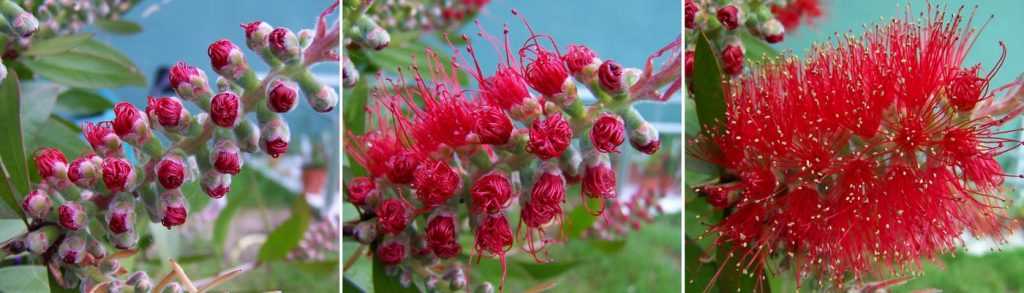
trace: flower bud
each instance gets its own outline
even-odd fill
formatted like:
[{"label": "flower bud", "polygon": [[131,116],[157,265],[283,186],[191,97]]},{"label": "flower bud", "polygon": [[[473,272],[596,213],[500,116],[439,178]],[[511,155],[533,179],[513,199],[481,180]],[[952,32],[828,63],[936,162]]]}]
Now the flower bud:
[{"label": "flower bud", "polygon": [[38,174],[42,180],[62,187],[62,183],[67,181],[67,176],[68,168],[67,161],[63,153],[59,150],[55,148],[42,148],[37,151],[34,157],[34,160],[37,168]]},{"label": "flower bud", "polygon": [[297,90],[294,84],[280,80],[275,80],[268,88],[266,95],[267,95],[267,106],[271,111],[279,113],[285,113],[289,112],[295,108],[297,104]]},{"label": "flower bud", "polygon": [[28,38],[38,30],[39,24],[38,19],[32,14],[27,12],[23,12],[16,15],[11,23],[11,27],[17,35],[23,38]]},{"label": "flower bud", "polygon": [[374,255],[382,264],[390,266],[396,265],[402,262],[406,256],[406,245],[403,243],[396,240],[387,240],[378,247]]},{"label": "flower bud", "polygon": [[526,81],[515,68],[500,65],[494,76],[485,79],[480,85],[480,97],[490,105],[498,107],[505,110],[510,110],[531,99]]},{"label": "flower bud", "polygon": [[717,10],[717,18],[722,25],[728,30],[733,30],[738,27],[741,19],[740,12],[739,8],[734,5],[727,5]]},{"label": "flower bud", "polygon": [[134,231],[133,227],[135,222],[134,201],[130,199],[126,200],[121,200],[114,203],[107,211],[105,217],[108,230],[113,234],[120,234],[132,231]]},{"label": "flower bud", "polygon": [[80,188],[87,189],[92,189],[102,178],[102,158],[93,154],[87,154],[76,159],[68,166],[67,175],[70,181]]},{"label": "flower bud", "polygon": [[234,128],[243,117],[243,112],[241,100],[239,96],[233,92],[229,91],[224,91],[214,96],[211,101],[210,111],[209,112],[211,121],[218,126],[225,128]]},{"label": "flower bud", "polygon": [[479,285],[475,288],[473,292],[476,293],[494,293],[495,289],[493,285],[489,282],[483,282],[483,283]]},{"label": "flower bud", "polygon": [[536,58],[526,66],[524,74],[530,86],[545,96],[552,97],[563,93],[563,86],[568,78],[568,71],[565,65],[557,54],[540,49],[538,49]]},{"label": "flower bud", "polygon": [[57,239],[58,233],[57,228],[53,226],[44,226],[27,234],[24,241],[27,248],[32,254],[40,255],[44,253],[49,249],[52,242]]},{"label": "flower bud", "polygon": [[691,29],[695,28],[695,21],[696,15],[700,9],[696,3],[692,0],[685,0],[685,29]]},{"label": "flower bud", "polygon": [[425,208],[432,208],[443,204],[454,195],[461,185],[461,176],[445,162],[431,159],[425,161],[420,163],[415,170],[412,186],[415,190],[415,194]]},{"label": "flower bud", "polygon": [[359,79],[359,73],[355,66],[347,56],[343,58],[342,74],[343,76],[342,80],[344,88],[353,88],[357,83]]},{"label": "flower bud", "polygon": [[299,42],[299,46],[302,48],[307,48],[310,44],[316,37],[316,32],[311,29],[302,29],[297,33]]},{"label": "flower bud", "polygon": [[444,278],[450,282],[449,285],[452,290],[459,290],[465,288],[467,284],[467,282],[465,274],[461,267],[456,267],[444,275]]},{"label": "flower bud", "polygon": [[30,191],[22,201],[22,209],[31,219],[44,220],[48,216],[52,208],[53,203],[45,189],[40,188]]},{"label": "flower bud", "polygon": [[108,190],[113,193],[124,191],[130,191],[135,185],[136,177],[136,173],[133,167],[126,159],[114,157],[106,157],[102,163],[103,181]]},{"label": "flower bud", "polygon": [[307,101],[314,111],[323,113],[332,111],[337,104],[339,100],[337,92],[335,91],[333,87],[325,85],[321,85],[317,91],[310,93],[306,92]]},{"label": "flower bud", "polygon": [[621,66],[616,62],[612,60],[606,60],[599,66],[598,73],[599,83],[602,89],[608,92],[613,93],[621,92],[623,88],[622,79],[623,71]]},{"label": "flower bud", "polygon": [[232,175],[215,172],[207,172],[204,176],[200,184],[206,194],[212,198],[222,198],[230,192]]},{"label": "flower bud", "polygon": [[126,102],[122,102],[115,105],[114,112],[116,116],[113,122],[113,127],[114,131],[121,139],[137,146],[143,145],[150,137],[151,133],[148,121],[143,113],[131,104]]},{"label": "flower bud", "polygon": [[495,255],[503,255],[507,249],[511,247],[513,243],[513,236],[505,215],[501,213],[485,215],[481,223],[476,231],[474,245],[476,250],[481,254],[485,252]]},{"label": "flower bud", "polygon": [[644,122],[638,127],[631,130],[629,136],[630,142],[634,149],[649,155],[655,153],[660,147],[660,141],[659,134],[656,128],[648,122]]},{"label": "flower bud", "polygon": [[504,174],[499,171],[493,171],[477,179],[470,191],[472,208],[472,211],[476,213],[497,213],[508,206],[513,193],[511,184],[509,180]]},{"label": "flower bud", "polygon": [[158,181],[163,188],[168,189],[177,189],[183,184],[186,179],[186,166],[180,157],[176,155],[167,155],[155,164],[154,168]]},{"label": "flower bud", "polygon": [[208,54],[211,61],[211,65],[218,74],[226,78],[233,80],[238,80],[250,69],[245,59],[244,53],[233,43],[226,39],[221,39],[211,44],[208,49]]},{"label": "flower bud", "polygon": [[377,195],[376,183],[371,177],[357,177],[352,179],[349,183],[345,185],[346,189],[346,200],[354,205],[359,206],[365,205],[368,199]]},{"label": "flower bud", "polygon": [[456,235],[457,218],[450,212],[442,212],[435,215],[428,220],[425,236],[428,248],[438,257],[444,259],[451,258],[459,255],[461,251],[461,245],[457,242]]},{"label": "flower bud", "polygon": [[83,206],[76,202],[69,201],[59,206],[58,210],[59,224],[64,228],[68,230],[75,231],[79,230],[82,226],[86,224],[87,219],[85,210]]},{"label": "flower bud", "polygon": [[411,150],[403,150],[391,156],[385,161],[386,173],[387,178],[393,183],[398,184],[408,184],[413,182],[415,170],[420,162],[420,159],[416,152]]},{"label": "flower bud", "polygon": [[180,190],[174,189],[176,190],[168,190],[160,194],[160,201],[159,206],[162,212],[161,224],[169,229],[172,227],[181,225],[186,222],[187,214],[187,207],[182,194]]},{"label": "flower bud", "polygon": [[148,104],[145,110],[150,120],[151,124],[159,125],[167,131],[176,132],[181,132],[187,129],[189,125],[189,113],[184,107],[181,101],[175,97],[164,97],[160,98],[148,97]]},{"label": "flower bud", "polygon": [[556,168],[552,168],[548,167],[538,178],[531,191],[530,202],[545,205],[559,205],[564,202],[566,193],[566,182],[560,171]]},{"label": "flower bud", "polygon": [[390,36],[388,32],[369,17],[364,16],[357,19],[354,24],[358,33],[356,34],[357,38],[355,40],[361,45],[378,51],[387,47],[390,42]]},{"label": "flower bud", "polygon": [[136,247],[139,239],[138,234],[134,229],[130,229],[128,232],[119,234],[107,234],[111,242],[115,248],[124,250],[125,249],[131,249]]},{"label": "flower bud", "polygon": [[685,52],[685,76],[688,78],[692,76],[695,58],[695,51],[689,50]]},{"label": "flower bud", "polygon": [[268,47],[268,38],[273,30],[273,27],[267,23],[262,21],[255,21],[253,22],[241,25],[245,33],[247,47],[256,52]]},{"label": "flower bud", "polygon": [[578,76],[579,73],[583,72],[585,67],[590,66],[600,66],[601,62],[596,53],[587,47],[582,45],[578,45],[574,44],[569,46],[566,54],[562,56],[562,58],[570,72],[570,73]]},{"label": "flower bud", "polygon": [[83,135],[93,149],[97,154],[105,157],[117,155],[121,152],[121,138],[114,132],[112,122],[107,121],[96,124],[88,122],[83,125]]},{"label": "flower bud", "polygon": [[357,224],[355,228],[354,235],[357,241],[364,244],[370,244],[376,240],[378,233],[378,228],[375,221],[364,221]]},{"label": "flower bud", "polygon": [[584,176],[582,184],[582,190],[585,195],[592,198],[611,199],[615,197],[616,187],[616,175],[612,167],[607,154],[598,152],[593,152],[588,157],[585,163]]},{"label": "flower bud", "polygon": [[742,73],[744,60],[744,50],[741,43],[735,42],[731,42],[726,45],[721,54],[723,71],[727,74],[732,75],[737,75]]},{"label": "flower bud", "polygon": [[229,139],[217,140],[210,158],[212,164],[217,172],[225,174],[238,175],[243,164],[243,162],[241,155],[241,151],[234,141]]},{"label": "flower bud", "polygon": [[57,255],[65,264],[74,265],[78,265],[85,258],[86,252],[86,241],[81,236],[75,235],[68,235],[63,240],[58,248]]},{"label": "flower bud", "polygon": [[283,119],[275,119],[264,124],[261,130],[261,138],[260,145],[263,151],[275,159],[288,151],[290,136],[290,129]]},{"label": "flower bud", "polygon": [[619,145],[623,144],[625,137],[625,125],[623,120],[618,116],[613,114],[605,113],[600,116],[594,123],[590,132],[590,140],[595,149],[601,152],[608,153],[617,153]]},{"label": "flower bud", "polygon": [[273,54],[279,59],[286,62],[298,58],[301,50],[298,39],[294,33],[287,28],[279,27],[274,29],[269,36],[269,46]]},{"label": "flower bud", "polygon": [[539,119],[534,120],[529,130],[529,141],[526,149],[542,160],[546,160],[552,158],[560,156],[568,147],[571,142],[572,136],[572,130],[566,120],[562,117],[560,113],[556,113],[543,120]]},{"label": "flower bud", "polygon": [[761,34],[768,43],[778,43],[784,40],[785,28],[781,22],[774,18],[760,24],[758,28]]},{"label": "flower bud", "polygon": [[185,291],[184,290],[180,284],[176,282],[172,282],[167,285],[161,293],[182,293]]},{"label": "flower bud", "polygon": [[145,271],[139,271],[130,275],[126,282],[127,285],[134,287],[134,292],[148,292],[152,289],[152,285],[151,280],[148,275]]},{"label": "flower bud", "polygon": [[97,259],[102,259],[107,257],[108,253],[104,246],[99,241],[94,238],[89,238],[87,241],[87,249],[86,247],[87,252]]},{"label": "flower bud", "polygon": [[476,123],[472,132],[478,137],[481,144],[502,145],[507,143],[511,135],[513,129],[513,125],[507,115],[499,108],[487,106],[483,106],[476,110]]},{"label": "flower bud", "polygon": [[187,100],[195,102],[202,96],[206,96],[211,93],[206,75],[203,71],[191,66],[184,62],[179,62],[170,68],[169,79],[171,86],[179,96]]},{"label": "flower bud", "polygon": [[947,89],[947,98],[950,104],[955,110],[964,112],[973,110],[982,97],[982,90],[985,85],[985,79],[978,77],[977,73],[978,67],[973,67],[969,69],[957,70],[950,80]]},{"label": "flower bud", "polygon": [[399,198],[390,198],[382,201],[376,209],[376,213],[378,216],[378,229],[381,234],[395,235],[403,231],[408,224],[410,219],[412,206],[404,200]]},{"label": "flower bud", "polygon": [[562,214],[561,206],[556,204],[545,204],[538,202],[532,201],[524,204],[521,210],[521,220],[528,228],[540,228],[552,222],[558,214]]}]

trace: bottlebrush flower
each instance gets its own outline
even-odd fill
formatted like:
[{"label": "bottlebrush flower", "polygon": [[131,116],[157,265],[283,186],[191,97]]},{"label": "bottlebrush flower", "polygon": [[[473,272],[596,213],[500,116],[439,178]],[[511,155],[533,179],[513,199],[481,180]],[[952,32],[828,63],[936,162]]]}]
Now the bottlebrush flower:
[{"label": "bottlebrush flower", "polygon": [[114,132],[123,140],[132,144],[139,146],[143,145],[152,135],[146,115],[129,103],[125,102],[121,102],[116,104],[114,108],[115,118],[112,123]]},{"label": "bottlebrush flower", "polygon": [[461,251],[461,246],[457,241],[456,236],[456,226],[457,222],[454,214],[450,212],[440,212],[429,219],[426,229],[426,239],[427,247],[438,257],[443,259],[455,257],[459,255]]},{"label": "bottlebrush flower", "polygon": [[535,55],[533,59],[527,63],[523,70],[524,76],[531,87],[545,96],[550,98],[564,93],[563,87],[569,84],[574,85],[573,81],[569,79],[569,72],[565,64],[561,61],[561,57],[555,52],[546,50],[534,41],[534,43],[525,47],[520,50],[520,57],[524,59],[528,52]]},{"label": "bottlebrush flower", "polygon": [[599,83],[602,89],[611,93],[617,93],[622,91],[622,79],[623,71],[621,66],[616,62],[612,60],[605,60],[600,66],[598,70]]},{"label": "bottlebrush flower", "polygon": [[236,80],[242,77],[243,74],[249,70],[249,66],[246,61],[244,54],[234,43],[226,39],[221,39],[211,44],[208,48],[208,54],[211,61],[211,65],[216,72],[222,76],[231,80]]},{"label": "bottlebrush flower", "polygon": [[229,139],[223,139],[217,141],[212,152],[210,159],[212,164],[217,172],[225,174],[236,175],[240,172],[243,162],[241,155],[241,151],[235,142]]},{"label": "bottlebrush flower", "polygon": [[725,73],[731,75],[737,75],[743,72],[744,54],[744,49],[742,44],[737,42],[729,42],[721,52],[722,64],[722,68]]},{"label": "bottlebrush flower", "polygon": [[205,96],[211,94],[207,78],[204,72],[184,62],[178,62],[170,68],[169,79],[171,86],[180,97],[193,102],[198,101],[199,97]]},{"label": "bottlebrush flower", "polygon": [[508,250],[512,248],[513,242],[513,236],[505,215],[501,213],[496,214],[484,215],[480,225],[477,228],[475,236],[474,245],[478,257],[487,254],[499,257],[502,267],[502,273],[501,284],[503,285],[507,270],[505,255]]},{"label": "bottlebrush flower", "polygon": [[508,142],[513,130],[513,126],[508,116],[498,108],[486,106],[477,108],[475,116],[478,119],[474,125],[473,133],[481,144],[502,145]]},{"label": "bottlebrush flower", "polygon": [[136,174],[132,165],[126,160],[122,158],[108,157],[104,159],[102,166],[103,181],[107,189],[111,192],[117,192],[130,190],[135,184]]},{"label": "bottlebrush flower", "polygon": [[598,117],[590,131],[590,139],[592,144],[596,150],[606,153],[617,153],[619,145],[623,143],[625,139],[625,124],[621,118],[613,114],[606,113]]},{"label": "bottlebrush flower", "polygon": [[382,264],[391,266],[399,264],[406,258],[406,245],[403,243],[396,240],[387,240],[378,247],[374,255],[380,260]]},{"label": "bottlebrush flower", "polygon": [[470,191],[472,208],[472,211],[476,213],[498,213],[509,205],[512,194],[512,186],[507,177],[502,173],[498,171],[492,171],[476,180]]},{"label": "bottlebrush flower", "polygon": [[285,62],[292,60],[298,57],[301,49],[298,42],[298,39],[294,33],[287,28],[279,27],[272,31],[268,38],[271,51],[276,57]]},{"label": "bottlebrush flower", "polygon": [[444,204],[461,186],[461,178],[457,172],[446,163],[438,160],[428,159],[418,165],[414,173],[414,179],[412,183],[417,198],[423,204],[423,208],[432,208]]},{"label": "bottlebrush flower", "polygon": [[[860,281],[878,268],[898,273],[911,269],[923,259],[954,251],[964,232],[1000,239],[1009,228],[1000,188],[1004,173],[994,157],[1010,148],[997,137],[1006,133],[997,129],[1020,113],[1021,106],[998,99],[987,89],[994,71],[978,78],[979,67],[963,65],[966,53],[977,37],[973,28],[963,27],[963,17],[930,10],[919,21],[896,19],[866,31],[861,38],[845,38],[827,46],[816,47],[803,62],[791,57],[758,68],[726,85],[727,107],[723,122],[696,143],[696,155],[722,166],[734,181],[705,187],[704,192],[717,207],[732,207],[731,213],[711,229],[719,235],[718,244],[731,243],[738,262],[762,265],[772,252],[792,258],[796,275],[817,274],[841,286],[849,275]],[[980,113],[1012,113],[1003,118]]]},{"label": "bottlebrush flower", "polygon": [[85,257],[86,251],[86,241],[81,236],[75,235],[67,235],[62,241],[57,251],[57,255],[62,262],[69,265],[76,265],[82,262]]},{"label": "bottlebrush flower", "polygon": [[739,8],[734,5],[726,5],[726,6],[719,8],[716,14],[717,18],[722,25],[724,27],[728,30],[734,30],[739,26],[741,17]]},{"label": "bottlebrush flower", "polygon": [[376,210],[379,222],[378,229],[381,234],[395,235],[403,231],[409,223],[412,210],[411,204],[400,198],[390,198],[382,201],[378,206]]},{"label": "bottlebrush flower", "polygon": [[772,5],[771,11],[775,18],[783,24],[787,30],[793,30],[803,22],[810,23],[824,14],[819,0],[794,0],[785,5]]},{"label": "bottlebrush flower", "polygon": [[275,80],[267,90],[267,105],[270,110],[279,113],[287,113],[294,109],[298,103],[298,94],[295,85],[289,82],[279,80]]},{"label": "bottlebrush flower", "polygon": [[545,205],[559,205],[563,203],[565,199],[566,189],[566,184],[565,179],[562,175],[560,170],[555,166],[547,165],[545,170],[538,178],[531,191],[530,202],[533,202]]},{"label": "bottlebrush flower", "polygon": [[68,167],[67,176],[69,180],[77,186],[86,189],[90,189],[94,187],[96,183],[100,182],[102,175],[102,158],[93,154],[87,154],[74,160]]},{"label": "bottlebrush flower", "polygon": [[186,222],[188,211],[183,195],[179,189],[172,190],[167,190],[160,194],[159,206],[162,216],[160,220],[162,225],[169,229],[172,227],[181,225]]},{"label": "bottlebrush flower", "polygon": [[26,215],[33,219],[42,220],[48,216],[52,208],[53,203],[45,189],[34,189],[26,195],[22,202],[22,208]]},{"label": "bottlebrush flower", "polygon": [[105,156],[115,155],[121,152],[121,138],[114,132],[112,122],[107,121],[96,124],[88,122],[83,125],[83,135],[92,148],[98,155]]},{"label": "bottlebrush flower", "polygon": [[265,22],[261,21],[256,21],[240,25],[245,33],[247,47],[256,52],[259,52],[263,49],[268,47],[269,43],[268,39],[271,33],[274,29],[272,26]]},{"label": "bottlebrush flower", "polygon": [[546,160],[560,156],[569,146],[572,138],[572,130],[568,123],[559,112],[549,116],[545,119],[537,119],[533,121],[529,130],[529,141],[526,149],[542,160]]},{"label": "bottlebrush flower", "polygon": [[260,145],[264,152],[274,158],[276,158],[287,152],[290,140],[290,130],[287,123],[285,123],[283,119],[274,119],[264,125],[261,130]]},{"label": "bottlebrush flower", "polygon": [[186,166],[179,156],[173,155],[169,155],[164,157],[155,164],[154,168],[157,178],[157,180],[164,189],[177,189],[184,183],[186,175]]},{"label": "bottlebrush flower", "polygon": [[108,230],[114,234],[120,234],[135,230],[133,228],[135,221],[134,202],[131,200],[121,200],[114,203],[107,211],[105,218]]},{"label": "bottlebrush flower", "polygon": [[368,177],[357,177],[352,179],[349,183],[345,185],[346,189],[346,200],[357,206],[362,206],[366,204],[368,199],[377,195],[376,184],[372,178]]},{"label": "bottlebrush flower", "polygon": [[217,125],[224,128],[233,128],[238,125],[239,121],[243,119],[243,109],[240,97],[232,91],[224,91],[214,96],[211,101],[210,111],[209,112],[211,121],[212,121]]},{"label": "bottlebrush flower", "polygon": [[58,211],[59,224],[64,228],[72,231],[76,231],[86,224],[86,219],[87,221],[85,210],[82,205],[76,202],[69,201],[59,206]]},{"label": "bottlebrush flower", "polygon": [[159,125],[168,131],[179,132],[187,129],[190,116],[188,112],[184,107],[181,101],[174,97],[162,97],[160,98],[148,97],[148,102],[146,112],[150,120],[150,124]]},{"label": "bottlebrush flower", "polygon": [[569,46],[566,53],[562,57],[571,74],[578,75],[588,66],[600,66],[601,62],[596,53],[584,45],[579,45],[575,44]]},{"label": "bottlebrush flower", "polygon": [[207,172],[201,181],[200,184],[206,194],[212,198],[222,198],[230,192],[232,175],[215,172]]},{"label": "bottlebrush flower", "polygon": [[52,183],[61,186],[63,182],[67,181],[67,174],[68,170],[67,161],[63,153],[59,150],[55,148],[42,148],[36,152],[34,159],[37,169],[39,177],[44,181]]}]

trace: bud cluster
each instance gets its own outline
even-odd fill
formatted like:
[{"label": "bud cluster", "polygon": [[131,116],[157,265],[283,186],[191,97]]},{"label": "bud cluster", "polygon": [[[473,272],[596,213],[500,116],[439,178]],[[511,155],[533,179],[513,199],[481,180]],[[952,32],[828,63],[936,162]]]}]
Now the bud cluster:
[{"label": "bud cluster", "polygon": [[[472,40],[463,35],[472,64],[458,57],[463,52],[452,44],[455,66],[429,66],[426,74],[413,65],[415,87],[409,87],[405,76],[380,81],[368,105],[368,131],[362,134],[348,133],[344,142],[346,153],[369,174],[346,181],[346,201],[356,206],[361,215],[346,235],[373,246],[375,257],[395,271],[410,272],[413,268],[441,261],[460,266],[458,256],[463,253],[458,238],[460,230],[474,235],[471,255],[499,258],[504,266],[506,254],[517,245],[540,262],[552,261],[543,257],[546,244],[566,241],[562,230],[567,207],[583,206],[597,216],[617,195],[616,173],[611,162],[628,139],[635,150],[649,155],[658,151],[661,141],[655,128],[641,116],[632,104],[643,99],[659,101],[672,95],[681,81],[681,39],[677,39],[652,55],[646,69],[625,68],[611,60],[601,60],[595,52],[580,44],[560,48],[550,36],[532,33],[515,60],[509,44],[494,44],[496,48],[505,48],[507,58],[489,77],[480,67]],[[466,90],[455,77],[460,69],[476,79],[478,89]],[[587,105],[578,97],[577,86],[584,86],[597,97],[597,102]],[[581,184],[580,200],[568,200],[567,191],[572,184]],[[652,61],[667,52],[671,54],[663,68],[653,68]],[[430,64],[441,64],[437,53],[427,49]],[[500,40],[481,31],[480,35],[489,40]],[[504,41],[509,42],[509,29],[504,29]],[[519,220],[509,217],[518,210]],[[421,216],[425,227],[417,227]],[[504,277],[498,287],[503,290]]]}]

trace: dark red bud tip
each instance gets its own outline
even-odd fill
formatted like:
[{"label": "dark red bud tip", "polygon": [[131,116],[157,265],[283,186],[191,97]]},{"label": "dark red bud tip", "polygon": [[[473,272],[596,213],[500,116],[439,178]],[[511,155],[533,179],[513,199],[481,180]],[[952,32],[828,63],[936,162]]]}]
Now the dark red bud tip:
[{"label": "dark red bud tip", "polygon": [[744,56],[743,48],[738,44],[728,44],[723,50],[721,54],[723,65],[723,71],[730,75],[737,75],[743,72]]},{"label": "dark red bud tip", "polygon": [[719,21],[725,28],[729,30],[733,30],[739,26],[740,18],[740,12],[739,8],[734,5],[728,5],[721,8],[717,11],[717,17]]},{"label": "dark red bud tip", "polygon": [[606,91],[616,93],[622,90],[622,84],[621,80],[622,72],[622,67],[616,62],[612,60],[606,60],[600,65],[598,73],[599,81],[602,88]]},{"label": "dark red bud tip", "polygon": [[346,186],[346,200],[357,206],[361,206],[366,204],[368,199],[375,195],[377,193],[376,184],[372,178],[368,177],[358,177],[352,179]]},{"label": "dark red bud tip", "polygon": [[295,86],[287,82],[276,79],[268,89],[267,94],[267,104],[269,109],[278,113],[285,113],[290,111],[295,108],[298,103],[297,91]]},{"label": "dark red bud tip", "polygon": [[157,178],[162,187],[166,189],[176,189],[180,187],[185,180],[186,172],[184,163],[179,157],[171,155],[173,156],[166,156],[157,163],[154,168],[156,172]]},{"label": "dark red bud tip", "polygon": [[229,91],[225,91],[214,96],[211,101],[210,112],[209,112],[211,120],[217,125],[224,128],[234,128],[242,117],[242,106],[240,98],[237,94]]},{"label": "dark red bud tip", "polygon": [[393,240],[389,240],[378,247],[375,253],[375,257],[379,259],[384,265],[396,265],[402,262],[406,256],[406,246],[401,242]]},{"label": "dark red bud tip", "polygon": [[614,114],[604,114],[597,119],[591,129],[590,134],[591,143],[599,152],[610,153],[618,152],[618,147],[625,141],[625,125],[623,120]]}]

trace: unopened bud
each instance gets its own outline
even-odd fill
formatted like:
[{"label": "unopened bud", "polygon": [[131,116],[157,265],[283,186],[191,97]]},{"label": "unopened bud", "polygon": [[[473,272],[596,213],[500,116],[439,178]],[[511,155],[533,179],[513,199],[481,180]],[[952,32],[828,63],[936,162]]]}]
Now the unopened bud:
[{"label": "unopened bud", "polygon": [[130,275],[126,282],[126,285],[133,286],[136,292],[148,292],[152,289],[152,285],[151,280],[147,273],[143,271],[139,271]]},{"label": "unopened bud", "polygon": [[96,184],[102,180],[102,158],[93,154],[87,154],[72,161],[68,168],[67,175],[70,181],[80,188],[86,189],[90,189],[94,188]]},{"label": "unopened bud", "polygon": [[69,201],[61,205],[58,209],[58,216],[60,225],[67,230],[76,231],[82,228],[86,223],[87,219],[85,210],[83,206],[77,202]]},{"label": "unopened bud", "polygon": [[276,158],[288,151],[290,139],[290,130],[287,123],[282,119],[275,119],[265,123],[261,129],[260,145],[262,150],[273,158]]},{"label": "unopened bud", "polygon": [[37,169],[39,177],[44,181],[56,185],[59,189],[66,185],[67,179],[67,168],[68,170],[67,160],[64,154],[59,150],[55,148],[42,148],[36,152],[34,159]]},{"label": "unopened bud", "polygon": [[273,27],[267,23],[262,21],[256,21],[241,25],[245,33],[247,47],[256,52],[268,47],[269,44],[268,39],[273,29]]},{"label": "unopened bud", "polygon": [[136,182],[137,174],[133,167],[126,159],[114,157],[106,157],[102,163],[103,181],[107,189],[112,192],[128,191],[134,188]]},{"label": "unopened bud", "polygon": [[493,285],[489,282],[485,281],[474,289],[474,293],[494,293],[495,289]]},{"label": "unopened bud", "polygon": [[225,128],[234,128],[243,117],[243,108],[241,99],[238,95],[231,91],[224,91],[214,96],[211,101],[210,111],[209,112],[211,121],[218,126]]},{"label": "unopened bud", "polygon": [[149,118],[151,125],[158,125],[167,131],[175,133],[181,133],[188,128],[190,120],[190,116],[188,111],[177,97],[160,97],[162,98],[149,97],[146,112]]},{"label": "unopened bud", "polygon": [[238,138],[238,146],[241,151],[248,153],[254,153],[260,150],[260,141],[261,135],[258,128],[254,122],[244,119],[242,119],[234,130],[236,138]]},{"label": "unopened bud", "polygon": [[156,163],[154,167],[158,181],[163,188],[168,189],[177,189],[186,181],[186,167],[184,162],[180,156],[171,154],[166,156]]},{"label": "unopened bud", "polygon": [[346,55],[343,59],[342,75],[343,85],[346,88],[350,88],[354,87],[357,83],[359,79],[359,73],[355,66]]},{"label": "unopened bud", "polygon": [[294,109],[298,103],[298,94],[296,86],[291,82],[280,80],[275,80],[267,89],[267,105],[270,110],[279,113],[287,113]]},{"label": "unopened bud", "polygon": [[215,170],[220,173],[227,174],[236,175],[240,172],[243,162],[241,155],[241,151],[235,142],[229,139],[221,139],[223,140],[218,140],[210,157],[211,164],[213,165]]},{"label": "unopened bud", "polygon": [[358,32],[356,40],[361,45],[378,51],[387,47],[390,42],[390,34],[384,29],[378,25],[370,18],[366,16],[363,16],[355,21],[355,25]]},{"label": "unopened bud", "polygon": [[75,235],[68,235],[63,240],[58,248],[57,254],[60,260],[66,264],[73,265],[79,264],[84,258],[86,254],[86,241],[81,236]]},{"label": "unopened bud", "polygon": [[630,131],[629,137],[631,145],[637,150],[649,155],[655,153],[660,147],[660,140],[658,131],[654,126],[647,122],[643,122],[640,126],[635,128]]},{"label": "unopened bud", "polygon": [[773,18],[760,24],[758,28],[761,34],[768,43],[778,43],[784,40],[785,28],[779,20]]},{"label": "unopened bud", "polygon": [[220,173],[215,171],[205,173],[200,184],[206,194],[212,198],[222,198],[230,192],[232,175]]},{"label": "unopened bud", "polygon": [[375,222],[371,221],[363,221],[356,225],[354,235],[357,240],[361,243],[365,244],[369,244],[376,240],[377,236],[377,228]]},{"label": "unopened bud", "polygon": [[234,43],[226,39],[221,39],[211,44],[208,49],[208,54],[211,61],[211,65],[217,73],[226,78],[233,80],[238,80],[249,70],[249,66],[246,61],[244,54]]},{"label": "unopened bud", "polygon": [[45,226],[38,229],[27,234],[24,241],[27,248],[33,254],[39,255],[47,251],[52,243],[58,237],[58,227],[52,226]]},{"label": "unopened bud", "polygon": [[599,83],[602,89],[608,92],[613,93],[621,92],[623,87],[622,80],[623,71],[621,66],[616,62],[612,60],[606,60],[599,66],[598,73]]},{"label": "unopened bud", "polygon": [[134,200],[129,199],[116,202],[108,209],[105,218],[108,230],[113,234],[122,234],[134,231],[135,216],[134,207]]},{"label": "unopened bud", "polygon": [[120,102],[114,108],[115,118],[113,122],[113,130],[121,139],[137,146],[142,146],[151,136],[151,132],[146,115],[131,104],[126,102]]},{"label": "unopened bud", "polygon": [[177,62],[170,70],[169,79],[172,87],[178,95],[187,100],[197,102],[199,97],[206,96],[211,94],[207,78],[204,72],[183,62]]},{"label": "unopened bud", "polygon": [[285,62],[297,59],[301,50],[298,39],[294,33],[287,28],[279,27],[273,30],[269,36],[269,46],[273,54],[279,59]]},{"label": "unopened bud", "polygon": [[52,208],[53,203],[45,189],[40,188],[31,191],[22,201],[22,208],[27,215],[31,218],[39,220],[46,219]]},{"label": "unopened bud", "polygon": [[728,30],[733,30],[739,26],[741,18],[740,11],[738,7],[734,5],[726,5],[726,6],[719,8],[716,15],[720,23]]},{"label": "unopened bud", "polygon": [[187,216],[187,206],[181,191],[176,189],[177,190],[167,190],[160,194],[159,206],[163,214],[161,221],[161,224],[169,229],[172,227],[181,225],[185,223]]}]

